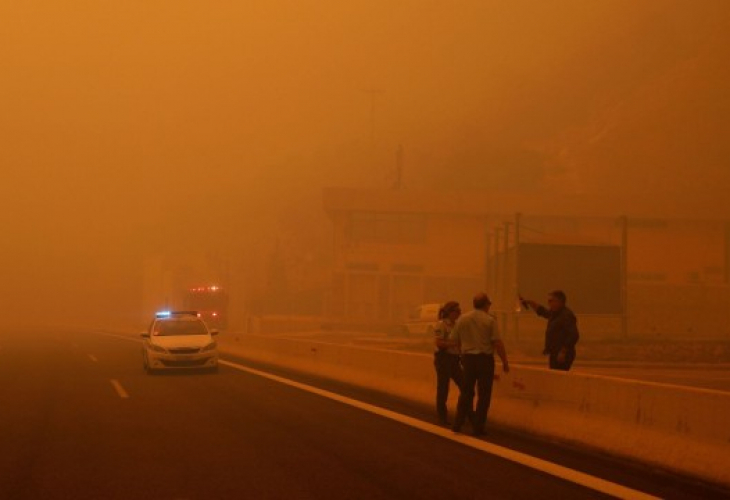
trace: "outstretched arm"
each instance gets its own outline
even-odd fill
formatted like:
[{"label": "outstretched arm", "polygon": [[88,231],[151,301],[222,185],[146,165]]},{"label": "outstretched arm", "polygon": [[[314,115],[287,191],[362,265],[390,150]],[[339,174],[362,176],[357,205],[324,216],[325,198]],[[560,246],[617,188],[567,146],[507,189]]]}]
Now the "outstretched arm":
[{"label": "outstretched arm", "polygon": [[549,312],[546,308],[535,301],[530,299],[522,299],[522,301],[535,311],[537,315],[545,318],[549,318]]}]

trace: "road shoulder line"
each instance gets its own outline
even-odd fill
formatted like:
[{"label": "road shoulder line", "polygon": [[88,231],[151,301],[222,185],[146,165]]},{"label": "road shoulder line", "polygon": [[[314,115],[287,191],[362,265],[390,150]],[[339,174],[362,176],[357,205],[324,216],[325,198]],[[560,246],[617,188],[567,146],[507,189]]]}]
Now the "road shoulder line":
[{"label": "road shoulder line", "polygon": [[470,447],[550,475],[617,498],[646,499],[653,499],[657,497],[578,471],[507,448],[490,443],[473,437],[455,433],[448,429],[405,415],[312,386],[236,363],[224,360],[219,360],[219,364],[241,371],[255,375],[308,392],[381,416]]}]

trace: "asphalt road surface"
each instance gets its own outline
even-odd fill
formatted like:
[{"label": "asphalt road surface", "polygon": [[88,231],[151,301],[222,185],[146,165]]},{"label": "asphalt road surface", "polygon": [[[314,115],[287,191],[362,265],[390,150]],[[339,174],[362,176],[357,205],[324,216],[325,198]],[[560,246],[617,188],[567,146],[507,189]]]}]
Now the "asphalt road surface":
[{"label": "asphalt road surface", "polygon": [[[187,500],[208,499],[465,499],[602,498],[600,491],[544,471],[541,466],[527,465],[496,456],[488,447],[516,450],[601,482],[625,487],[624,496],[645,492],[664,498],[719,498],[728,493],[704,485],[496,429],[479,439],[436,430],[428,410],[353,389],[299,377],[297,381],[386,409],[384,415],[261,375],[241,360],[228,359],[218,374],[190,372],[149,376],[142,369],[140,343],[100,333],[48,329],[44,331],[3,331],[0,335],[0,499],[154,499]],[[277,373],[291,380],[292,374]]]}]

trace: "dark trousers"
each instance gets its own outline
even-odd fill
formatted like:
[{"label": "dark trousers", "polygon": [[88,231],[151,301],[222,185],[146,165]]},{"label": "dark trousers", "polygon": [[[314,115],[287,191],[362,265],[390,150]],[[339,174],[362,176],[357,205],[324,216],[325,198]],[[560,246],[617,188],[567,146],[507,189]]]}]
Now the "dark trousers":
[{"label": "dark trousers", "polygon": [[569,371],[576,357],[576,352],[575,348],[568,350],[566,354],[565,359],[562,363],[558,361],[558,357],[559,351],[555,352],[551,352],[549,355],[549,368],[555,370]]},{"label": "dark trousers", "polygon": [[436,409],[440,420],[447,421],[447,402],[449,393],[450,381],[453,380],[457,387],[461,386],[463,380],[463,376],[459,360],[459,355],[450,353],[443,351],[437,351],[434,356],[434,365],[436,370],[437,380]]},{"label": "dark trousers", "polygon": [[[471,420],[473,431],[478,434],[484,431],[487,415],[490,406],[495,367],[494,356],[485,354],[464,354],[462,358],[462,362],[464,377],[457,408],[457,415],[453,427],[454,431],[460,431],[467,417]],[[473,402],[475,394],[475,386],[477,398],[476,410],[473,409]]]}]

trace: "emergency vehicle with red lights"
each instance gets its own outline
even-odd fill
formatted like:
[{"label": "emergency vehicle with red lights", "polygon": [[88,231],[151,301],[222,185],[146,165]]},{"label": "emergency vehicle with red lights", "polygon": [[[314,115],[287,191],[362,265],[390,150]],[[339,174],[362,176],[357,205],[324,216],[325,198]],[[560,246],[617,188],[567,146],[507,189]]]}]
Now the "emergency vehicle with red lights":
[{"label": "emergency vehicle with red lights", "polygon": [[199,317],[211,328],[224,329],[227,327],[228,319],[228,295],[226,290],[217,285],[209,285],[205,286],[197,286],[188,289],[184,298],[184,308],[188,310],[193,310],[197,311]]}]

